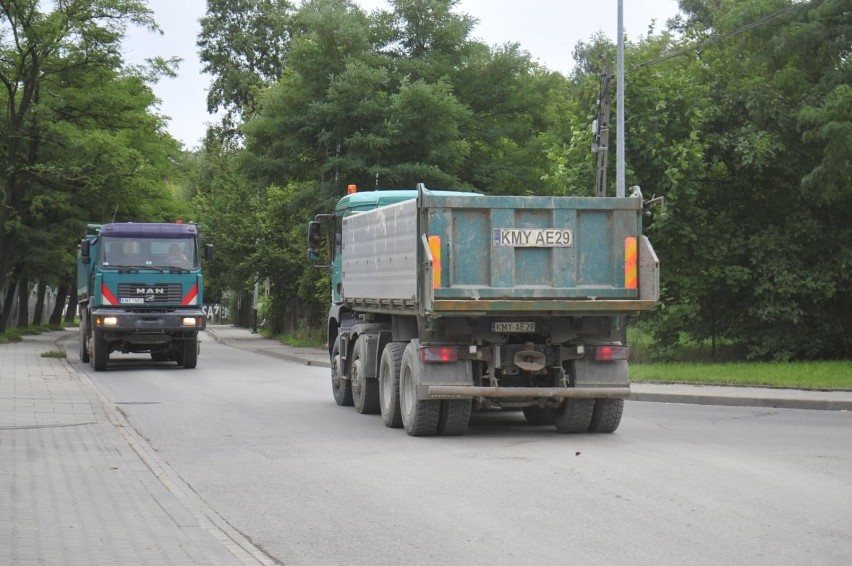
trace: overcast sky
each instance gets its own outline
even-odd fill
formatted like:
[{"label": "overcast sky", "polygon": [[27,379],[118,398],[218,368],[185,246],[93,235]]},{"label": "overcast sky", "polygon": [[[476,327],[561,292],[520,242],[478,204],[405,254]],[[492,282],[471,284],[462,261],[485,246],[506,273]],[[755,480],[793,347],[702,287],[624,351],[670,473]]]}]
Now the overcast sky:
[{"label": "overcast sky", "polygon": [[[507,42],[517,42],[535,58],[552,70],[568,73],[573,66],[572,51],[578,41],[588,39],[598,30],[615,39],[617,23],[617,0],[461,0],[457,9],[480,20],[473,33],[474,37],[490,45],[500,45]],[[156,94],[161,100],[160,112],[171,118],[168,131],[188,148],[198,147],[211,118],[206,111],[206,92],[212,77],[202,74],[195,43],[200,27],[198,22],[206,10],[206,0],[149,0],[148,4],[155,11],[155,19],[165,34],[159,35],[131,28],[125,47],[126,59],[132,63],[142,63],[146,58],[157,56],[182,58],[178,78],[163,80],[153,87]],[[664,28],[666,20],[677,13],[677,0],[624,0],[624,27],[629,37],[634,38],[647,33],[649,24],[656,18],[658,30]],[[383,0],[358,0],[358,4],[368,10],[389,5]]]}]

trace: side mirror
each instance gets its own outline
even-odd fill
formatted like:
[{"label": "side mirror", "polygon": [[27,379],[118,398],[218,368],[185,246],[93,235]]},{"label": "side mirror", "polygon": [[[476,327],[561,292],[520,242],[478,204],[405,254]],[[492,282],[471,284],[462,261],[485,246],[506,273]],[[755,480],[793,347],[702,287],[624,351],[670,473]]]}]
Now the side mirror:
[{"label": "side mirror", "polygon": [[208,262],[212,261],[214,257],[213,250],[213,244],[209,243],[205,244],[204,255],[206,261]]},{"label": "side mirror", "polygon": [[82,239],[80,243],[80,247],[81,261],[84,264],[88,264],[90,261],[90,241],[87,239]]},{"label": "side mirror", "polygon": [[319,251],[321,247],[322,239],[322,227],[320,222],[316,221],[310,221],[308,227],[308,235],[307,239],[308,251],[308,259],[313,262],[319,261]]}]

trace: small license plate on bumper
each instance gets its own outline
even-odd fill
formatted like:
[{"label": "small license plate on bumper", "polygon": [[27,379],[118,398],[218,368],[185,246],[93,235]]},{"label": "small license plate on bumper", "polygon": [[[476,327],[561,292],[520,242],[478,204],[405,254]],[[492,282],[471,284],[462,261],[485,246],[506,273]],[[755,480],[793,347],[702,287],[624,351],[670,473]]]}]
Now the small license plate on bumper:
[{"label": "small license plate on bumper", "polygon": [[536,330],[536,324],[533,322],[492,322],[492,331],[500,333],[534,333]]}]

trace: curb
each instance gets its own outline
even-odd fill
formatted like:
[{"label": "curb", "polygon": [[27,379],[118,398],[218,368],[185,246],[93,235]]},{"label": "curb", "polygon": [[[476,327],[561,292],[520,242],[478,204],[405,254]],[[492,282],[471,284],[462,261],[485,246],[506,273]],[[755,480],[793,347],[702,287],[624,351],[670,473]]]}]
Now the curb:
[{"label": "curb", "polygon": [[325,360],[317,360],[309,359],[296,353],[285,352],[271,348],[253,348],[240,345],[231,340],[223,338],[208,329],[205,333],[218,343],[246,351],[250,351],[271,357],[303,365],[317,367],[330,368],[330,362]]},{"label": "curb", "polygon": [[[218,540],[233,557],[244,564],[253,564],[274,565],[280,563],[253,544],[206,503],[182,478],[157,456],[155,452],[126,419],[122,411],[100,391],[87,373],[79,371],[66,360],[62,361],[85,382],[100,403],[113,427],[120,433],[133,451],[161,484],[198,523],[198,527],[205,530]],[[53,341],[56,346],[61,348],[60,341],[71,339],[66,335],[59,336]],[[174,506],[168,502],[158,501],[167,513]]]},{"label": "curb", "polygon": [[797,398],[793,399],[782,399],[778,398],[746,396],[738,397],[727,396],[657,392],[653,393],[639,393],[633,392],[628,399],[636,401],[669,403],[708,405],[739,407],[755,407],[789,409],[848,411],[852,410],[852,401]]},{"label": "curb", "polygon": [[[743,407],[756,407],[786,409],[852,411],[852,397],[845,399],[810,398],[807,391],[798,396],[778,397],[770,388],[757,395],[753,393],[753,388],[747,389],[731,388],[733,394],[721,395],[703,391],[696,386],[696,392],[670,391],[636,391],[642,384],[634,383],[628,400],[646,402]],[[207,333],[216,342],[232,347],[303,365],[330,368],[330,363],[326,360],[310,359],[298,353],[286,351],[287,346],[261,347],[248,347],[239,343],[240,341],[223,338],[208,329]]]}]

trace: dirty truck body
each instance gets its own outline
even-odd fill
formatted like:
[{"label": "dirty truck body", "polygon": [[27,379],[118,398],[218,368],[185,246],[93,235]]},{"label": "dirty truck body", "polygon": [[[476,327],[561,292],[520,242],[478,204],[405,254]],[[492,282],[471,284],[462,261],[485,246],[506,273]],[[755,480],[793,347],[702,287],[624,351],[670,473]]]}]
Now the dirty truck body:
[{"label": "dirty truck body", "polygon": [[333,393],[338,405],[354,404],[361,413],[381,413],[386,426],[403,427],[411,435],[464,434],[473,409],[522,409],[530,425],[552,424],[562,432],[612,432],[618,427],[629,388],[625,326],[628,317],[652,308],[658,296],[658,261],[648,240],[641,234],[642,198],[536,197],[490,196],[427,190],[421,186],[418,191],[379,191],[351,194],[341,200],[333,215],[319,215],[309,228],[309,236],[326,223],[331,261],[332,302],[328,325]]},{"label": "dirty truck body", "polygon": [[98,371],[106,369],[110,353],[149,353],[154,361],[172,360],[185,368],[196,368],[199,349],[198,333],[205,328],[206,319],[201,309],[203,298],[203,279],[200,266],[197,228],[194,224],[138,223],[113,223],[102,225],[89,225],[87,235],[81,242],[77,260],[78,300],[80,315],[80,358]]}]

